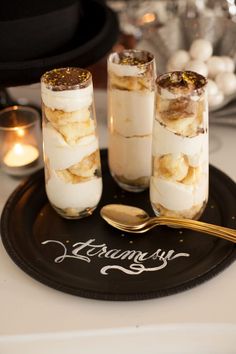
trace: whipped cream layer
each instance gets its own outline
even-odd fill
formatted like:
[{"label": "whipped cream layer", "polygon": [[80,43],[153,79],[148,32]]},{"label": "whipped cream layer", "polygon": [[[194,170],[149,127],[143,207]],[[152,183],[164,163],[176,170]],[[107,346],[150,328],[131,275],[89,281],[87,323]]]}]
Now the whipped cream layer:
[{"label": "whipped cream layer", "polygon": [[70,208],[74,208],[78,210],[78,212],[85,210],[86,208],[95,207],[98,203],[101,197],[102,189],[102,178],[96,178],[83,182],[75,184],[66,183],[58,176],[54,170],[50,170],[50,178],[46,185],[46,189],[47,195],[51,203],[58,208],[63,209]]},{"label": "whipped cream layer", "polygon": [[208,138],[207,134],[199,134],[194,137],[187,137],[175,134],[162,125],[156,119],[154,120],[153,131],[152,154],[155,156],[168,154],[171,153],[177,154],[182,153],[188,156],[189,162],[191,166],[196,167],[202,159],[203,154],[207,160],[208,158]]},{"label": "whipped cream layer", "polygon": [[93,86],[92,84],[84,88],[69,90],[55,91],[48,89],[43,82],[41,85],[41,90],[42,100],[45,105],[50,108],[60,110],[67,112],[72,112],[91,105],[93,101]]},{"label": "whipped cream layer", "polygon": [[133,180],[142,177],[149,177],[151,174],[151,143],[152,139],[151,135],[142,137],[138,137],[128,138],[122,136],[118,134],[113,134],[109,136],[109,165],[111,170],[115,175],[119,176],[123,176],[128,179]]},{"label": "whipped cream layer", "polygon": [[184,185],[183,183],[175,182],[152,176],[150,182],[150,189],[151,199],[152,203],[156,204],[156,203],[160,204],[169,210],[176,211],[184,211],[189,209],[196,205],[203,203],[207,199],[208,193],[208,177],[205,173],[198,183],[194,185]]},{"label": "whipped cream layer", "polygon": [[60,133],[55,130],[49,122],[43,127],[44,141],[44,151],[46,155],[50,161],[50,165],[52,169],[61,170],[66,169],[75,164],[80,162],[84,157],[90,155],[98,149],[98,140],[96,135],[91,135],[81,138],[77,144],[72,146],[67,143]]},{"label": "whipped cream layer", "polygon": [[110,109],[109,116],[112,117],[111,130],[117,132],[122,135],[127,137],[130,136],[141,136],[148,135],[152,133],[153,120],[154,114],[154,106],[155,92],[150,92],[126,91],[124,90],[114,89],[109,93],[110,97]]},{"label": "whipped cream layer", "polygon": [[167,89],[163,88],[158,88],[160,92],[160,94],[163,100],[165,99],[170,100],[182,97],[182,93],[181,92],[179,93],[173,93]]},{"label": "whipped cream layer", "polygon": [[[183,98],[184,95],[183,94],[180,90],[180,92],[172,92],[169,90],[168,89],[159,87],[159,91],[162,98],[162,99],[171,100],[177,99],[179,98]],[[200,94],[200,96],[197,94],[198,93],[193,91],[189,93],[189,99],[196,102],[196,101],[200,101],[202,98]]]},{"label": "whipped cream layer", "polygon": [[137,76],[141,76],[146,70],[145,66],[139,66],[141,67],[134,65],[129,65],[119,64],[112,62],[109,61],[108,64],[108,72],[111,72],[118,76],[131,76],[135,77]]}]

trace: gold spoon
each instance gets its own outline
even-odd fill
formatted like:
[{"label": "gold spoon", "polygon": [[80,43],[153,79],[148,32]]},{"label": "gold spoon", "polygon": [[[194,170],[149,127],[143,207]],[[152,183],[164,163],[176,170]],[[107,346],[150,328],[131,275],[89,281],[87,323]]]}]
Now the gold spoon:
[{"label": "gold spoon", "polygon": [[112,226],[123,231],[134,233],[142,233],[147,231],[158,225],[165,225],[175,227],[180,227],[202,232],[203,233],[210,234],[236,243],[236,230],[195,220],[169,217],[151,217],[143,210],[139,208],[131,206],[119,204],[110,204],[103,207],[100,212],[101,217],[108,223]]}]

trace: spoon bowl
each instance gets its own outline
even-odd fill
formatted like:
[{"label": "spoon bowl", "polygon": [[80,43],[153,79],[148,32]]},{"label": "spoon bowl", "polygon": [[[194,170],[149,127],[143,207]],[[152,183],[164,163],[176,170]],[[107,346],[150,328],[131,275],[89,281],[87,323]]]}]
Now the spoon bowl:
[{"label": "spoon bowl", "polygon": [[103,219],[104,219],[109,223],[113,225],[115,224],[134,229],[143,227],[150,219],[150,216],[143,210],[139,208],[131,206],[119,204],[110,204],[105,206],[101,209],[100,213]]}]

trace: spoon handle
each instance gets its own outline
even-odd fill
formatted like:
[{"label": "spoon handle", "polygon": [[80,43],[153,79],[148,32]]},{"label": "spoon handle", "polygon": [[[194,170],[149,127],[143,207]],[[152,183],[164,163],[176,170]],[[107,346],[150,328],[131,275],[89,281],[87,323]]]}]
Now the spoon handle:
[{"label": "spoon handle", "polygon": [[228,228],[199,221],[188,219],[184,219],[165,217],[154,217],[150,219],[150,221],[153,226],[153,227],[157,225],[166,225],[174,227],[180,227],[189,229],[216,236],[232,242],[236,242],[236,230]]}]

